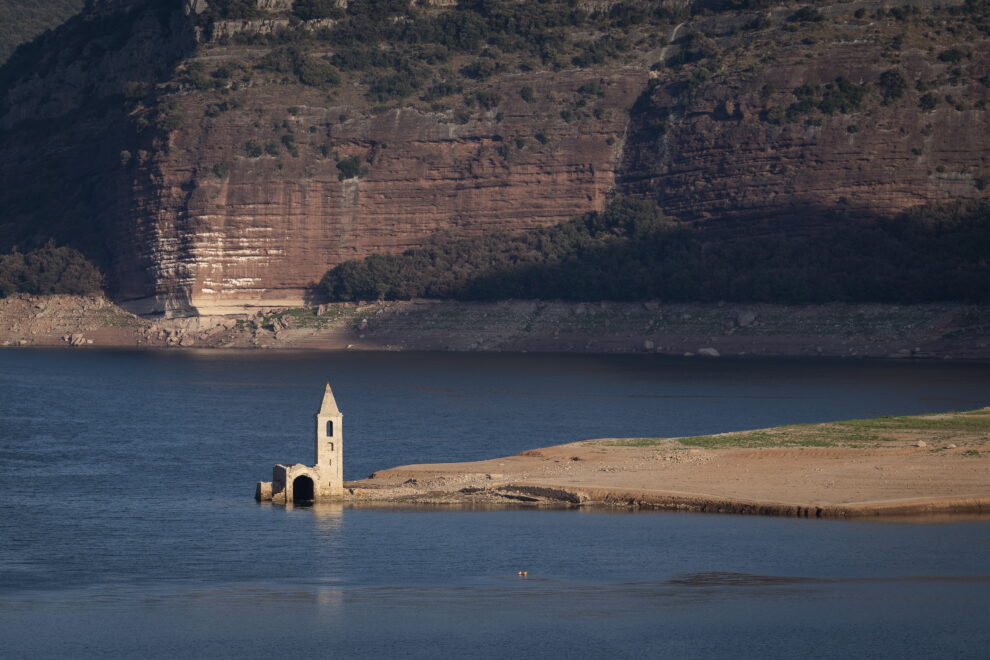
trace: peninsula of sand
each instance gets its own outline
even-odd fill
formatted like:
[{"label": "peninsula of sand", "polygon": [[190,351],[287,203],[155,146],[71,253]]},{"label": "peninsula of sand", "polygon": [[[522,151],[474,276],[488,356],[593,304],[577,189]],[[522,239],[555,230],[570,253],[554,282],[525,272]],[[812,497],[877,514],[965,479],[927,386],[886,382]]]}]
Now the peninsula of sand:
[{"label": "peninsula of sand", "polygon": [[597,439],[526,451],[517,455],[478,462],[410,465],[378,471],[366,479],[345,484],[351,503],[419,503],[488,506],[608,507],[834,518],[934,514],[990,514],[990,407],[967,412],[904,417],[890,417],[782,427],[698,437]]}]

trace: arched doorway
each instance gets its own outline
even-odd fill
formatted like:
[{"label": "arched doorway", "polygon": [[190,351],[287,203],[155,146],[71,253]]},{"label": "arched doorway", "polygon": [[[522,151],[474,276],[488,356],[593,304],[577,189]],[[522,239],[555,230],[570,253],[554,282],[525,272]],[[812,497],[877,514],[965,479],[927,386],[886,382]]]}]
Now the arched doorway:
[{"label": "arched doorway", "polygon": [[308,476],[303,475],[296,477],[293,481],[293,503],[309,503],[313,501],[314,497],[314,481]]}]

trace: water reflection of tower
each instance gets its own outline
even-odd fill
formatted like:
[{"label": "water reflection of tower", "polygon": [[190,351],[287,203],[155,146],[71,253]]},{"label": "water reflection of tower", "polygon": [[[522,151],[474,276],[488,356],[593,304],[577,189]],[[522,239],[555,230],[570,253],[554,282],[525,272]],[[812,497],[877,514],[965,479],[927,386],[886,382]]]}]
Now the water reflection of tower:
[{"label": "water reflection of tower", "polygon": [[343,533],[344,519],[344,508],[342,502],[317,502],[306,509],[305,514],[310,515],[314,525],[314,547],[318,549],[315,559],[319,568],[319,581],[332,583],[316,586],[315,596],[320,612],[320,619],[326,623],[333,621],[342,614],[343,599],[344,591],[334,583],[340,582],[344,569],[341,559],[347,555],[344,551],[345,542]]},{"label": "water reflection of tower", "polygon": [[318,502],[307,508],[310,512],[318,530],[325,533],[334,534],[338,533],[341,528],[343,523],[344,507],[342,502]]}]

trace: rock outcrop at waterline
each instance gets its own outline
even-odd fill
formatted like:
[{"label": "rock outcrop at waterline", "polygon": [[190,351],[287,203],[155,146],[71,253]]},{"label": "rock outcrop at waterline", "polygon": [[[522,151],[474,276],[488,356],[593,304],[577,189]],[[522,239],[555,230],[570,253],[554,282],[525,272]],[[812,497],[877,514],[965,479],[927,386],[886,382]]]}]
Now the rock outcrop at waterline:
[{"label": "rock outcrop at waterline", "polygon": [[[328,268],[348,259],[414,247],[439,235],[480,235],[492,229],[522,231],[563,221],[601,206],[612,191],[659,200],[666,213],[694,219],[736,218],[727,227],[733,235],[761,232],[759,217],[802,209],[800,223],[821,228],[835,216],[870,217],[919,204],[988,195],[990,141],[987,110],[990,46],[979,14],[934,9],[929,2],[920,13],[879,11],[883,3],[836,4],[794,20],[799,5],[767,11],[689,15],[683,3],[642,3],[666,9],[668,18],[572,31],[571,47],[552,64],[489,50],[486,57],[458,53],[423,67],[424,85],[400,99],[375,90],[390,70],[342,71],[336,84],[324,69],[301,69],[335,54],[335,41],[317,37],[330,24],[302,23],[288,13],[292,3],[258,3],[270,25],[298,26],[300,54],[267,44],[240,18],[209,29],[201,17],[209,2],[102,1],[58,31],[21,50],[0,72],[0,148],[2,249],[55,240],[79,246],[107,269],[113,295],[134,311],[179,315],[223,313],[314,302],[314,285]],[[410,10],[432,16],[463,10],[431,6]],[[296,65],[265,60],[278,49]],[[624,38],[622,49],[610,47],[607,38]],[[597,38],[601,51],[581,50]]]}]

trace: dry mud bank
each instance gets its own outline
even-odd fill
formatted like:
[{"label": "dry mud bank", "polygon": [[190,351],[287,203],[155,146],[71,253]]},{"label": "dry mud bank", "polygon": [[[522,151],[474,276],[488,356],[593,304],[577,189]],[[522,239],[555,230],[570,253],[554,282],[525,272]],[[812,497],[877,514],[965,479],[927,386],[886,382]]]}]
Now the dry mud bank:
[{"label": "dry mud bank", "polygon": [[569,507],[606,507],[832,518],[844,518],[931,514],[990,514],[990,408],[964,413],[817,424],[680,439],[648,438],[591,440],[522,452],[518,455],[477,462],[401,466],[377,472],[366,479],[348,484],[351,503],[409,503]]},{"label": "dry mud bank", "polygon": [[990,306],[953,304],[899,305],[834,304],[798,306],[756,304],[573,303],[529,301],[486,303],[423,301],[330,304],[306,308],[262,310],[250,315],[150,319],[136,316],[100,297],[51,296],[47,297],[14,296],[0,301],[0,346],[259,348],[278,349],[579,352],[586,353],[649,353],[708,356],[790,356],[990,359]]}]

